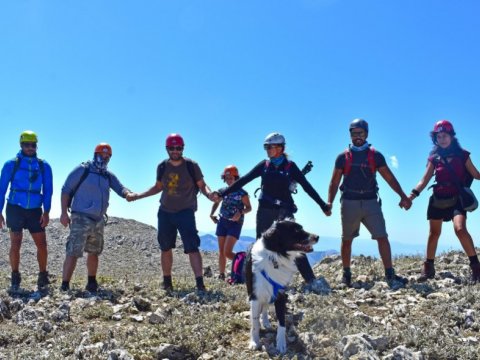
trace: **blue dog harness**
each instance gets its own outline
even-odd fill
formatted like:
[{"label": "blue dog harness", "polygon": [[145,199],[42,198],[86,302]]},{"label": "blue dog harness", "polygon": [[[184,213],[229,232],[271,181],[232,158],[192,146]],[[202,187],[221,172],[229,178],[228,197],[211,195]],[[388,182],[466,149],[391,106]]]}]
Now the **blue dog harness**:
[{"label": "blue dog harness", "polygon": [[273,292],[272,296],[270,300],[270,304],[275,302],[275,301],[277,298],[278,294],[280,291],[285,289],[286,287],[276,282],[267,275],[267,273],[263,270],[260,272],[267,281],[271,284],[273,288]]}]

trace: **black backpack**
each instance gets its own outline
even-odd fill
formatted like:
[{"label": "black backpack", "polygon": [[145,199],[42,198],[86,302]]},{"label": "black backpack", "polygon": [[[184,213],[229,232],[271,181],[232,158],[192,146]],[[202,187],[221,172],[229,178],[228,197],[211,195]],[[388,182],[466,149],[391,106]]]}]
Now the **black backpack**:
[{"label": "black backpack", "polygon": [[[10,179],[10,184],[13,180],[15,175],[19,168],[20,164],[20,159],[17,155],[15,162],[14,167],[12,171]],[[39,163],[40,173],[42,174],[42,178],[44,175],[44,163],[42,159],[38,158],[37,157],[38,165]]]}]

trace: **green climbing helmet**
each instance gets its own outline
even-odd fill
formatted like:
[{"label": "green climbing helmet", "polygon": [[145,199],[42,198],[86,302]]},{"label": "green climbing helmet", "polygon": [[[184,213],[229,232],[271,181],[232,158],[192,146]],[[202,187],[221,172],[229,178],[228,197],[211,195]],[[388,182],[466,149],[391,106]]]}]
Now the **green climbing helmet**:
[{"label": "green climbing helmet", "polygon": [[37,143],[38,141],[38,139],[36,133],[32,131],[28,130],[24,131],[23,131],[20,136],[20,143],[28,142],[32,142]]}]

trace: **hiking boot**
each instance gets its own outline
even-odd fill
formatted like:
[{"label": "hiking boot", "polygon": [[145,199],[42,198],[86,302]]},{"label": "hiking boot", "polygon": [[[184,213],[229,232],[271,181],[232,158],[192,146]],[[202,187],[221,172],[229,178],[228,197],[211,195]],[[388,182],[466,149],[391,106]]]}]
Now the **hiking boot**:
[{"label": "hiking boot", "polygon": [[48,271],[43,271],[45,272],[40,272],[38,273],[37,286],[38,288],[42,288],[47,286],[50,282],[48,276]]},{"label": "hiking boot", "polygon": [[19,290],[21,282],[21,276],[20,272],[16,271],[15,271],[11,273],[11,290],[14,291],[15,291]]},{"label": "hiking boot", "polygon": [[421,276],[416,280],[419,282],[424,282],[428,280],[429,279],[434,279],[435,275],[435,270],[434,263],[432,263],[425,261],[423,264],[423,269],[422,267]]},{"label": "hiking boot", "polygon": [[91,293],[96,293],[98,290],[98,284],[96,280],[92,281],[89,281],[87,284],[85,289]]},{"label": "hiking boot", "polygon": [[207,287],[206,289],[205,285],[198,285],[197,288],[197,292],[202,293],[207,291]]},{"label": "hiking boot", "polygon": [[70,290],[69,282],[65,281],[63,281],[60,288],[61,291],[66,292]]},{"label": "hiking boot", "polygon": [[475,263],[477,264],[470,264],[471,270],[472,270],[471,279],[470,279],[473,284],[478,283],[480,283],[480,263]]},{"label": "hiking boot", "polygon": [[388,285],[392,290],[396,290],[404,287],[408,283],[408,279],[405,278],[395,274],[387,276],[386,275],[385,279]]},{"label": "hiking boot", "polygon": [[352,284],[351,279],[352,281],[352,276],[351,272],[345,272],[345,271],[343,273],[342,280],[341,282],[348,287],[351,287]]},{"label": "hiking boot", "polygon": [[217,278],[220,280],[224,281],[225,279],[225,273],[220,273]]},{"label": "hiking boot", "polygon": [[163,290],[164,290],[168,292],[174,291],[173,290],[173,285],[170,283],[165,283],[165,281],[162,285]]}]

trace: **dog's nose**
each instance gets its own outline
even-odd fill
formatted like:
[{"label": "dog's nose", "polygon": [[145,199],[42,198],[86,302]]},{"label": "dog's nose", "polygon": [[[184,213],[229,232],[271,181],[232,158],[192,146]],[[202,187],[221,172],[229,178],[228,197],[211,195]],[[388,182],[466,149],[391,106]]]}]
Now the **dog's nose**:
[{"label": "dog's nose", "polygon": [[319,236],[315,234],[311,234],[310,239],[311,242],[316,243],[319,241]]}]

